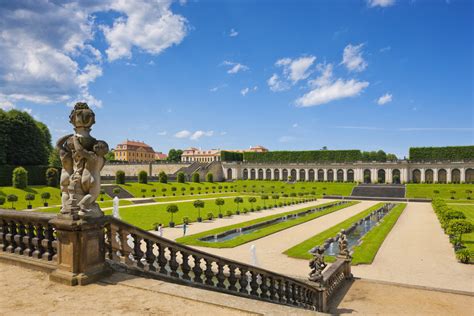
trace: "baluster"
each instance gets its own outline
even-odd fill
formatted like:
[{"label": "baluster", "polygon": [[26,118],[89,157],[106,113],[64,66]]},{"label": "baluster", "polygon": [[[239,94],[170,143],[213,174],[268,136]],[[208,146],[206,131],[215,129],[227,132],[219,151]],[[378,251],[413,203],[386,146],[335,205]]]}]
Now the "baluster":
[{"label": "baluster", "polygon": [[183,273],[182,278],[185,280],[191,280],[189,273],[191,270],[191,268],[188,261],[189,259],[189,255],[187,252],[181,251],[182,259],[181,269]]},{"label": "baluster", "polygon": [[37,223],[36,226],[36,237],[33,238],[33,245],[35,248],[32,255],[34,258],[41,259],[44,252],[44,249],[42,245],[42,241],[44,237],[44,229],[42,225],[43,224]]},{"label": "baluster", "polygon": [[135,261],[134,264],[136,267],[141,269],[144,268],[144,265],[141,259],[142,259],[144,254],[142,250],[141,249],[141,243],[142,239],[140,238],[135,234],[131,234],[132,239],[133,243],[133,253],[132,255]]},{"label": "baluster", "polygon": [[227,266],[229,267],[229,278],[228,276],[229,285],[228,289],[231,291],[237,291],[236,282],[237,284],[237,278],[235,272],[236,266],[231,264],[231,265]]},{"label": "baluster", "polygon": [[113,258],[113,244],[112,240],[113,236],[112,229],[112,224],[108,222],[104,228],[105,230],[105,244],[106,258],[110,259],[111,261]]},{"label": "baluster", "polygon": [[267,284],[268,279],[265,275],[261,275],[261,283],[260,287],[261,291],[260,297],[264,299],[270,298],[269,297],[268,292],[267,292],[269,288]]},{"label": "baluster", "polygon": [[8,225],[6,221],[2,219],[1,222],[1,227],[2,229],[0,233],[0,240],[2,247],[2,251],[6,251],[6,249],[8,246],[8,242],[6,238],[6,237],[8,230]]},{"label": "baluster", "polygon": [[205,283],[206,284],[212,286],[214,286],[214,280],[213,282],[214,273],[212,270],[212,261],[209,259],[205,259],[206,267],[205,273],[204,273],[206,278]]},{"label": "baluster", "polygon": [[33,243],[34,233],[34,226],[32,223],[28,223],[26,227],[26,234],[23,238],[23,241],[26,246],[26,248],[24,251],[24,255],[27,256],[31,257],[33,253],[34,249]]},{"label": "baluster", "polygon": [[292,283],[291,286],[291,295],[292,303],[293,305],[297,305],[297,304],[296,287],[294,283]]},{"label": "baluster", "polygon": [[281,303],[285,302],[285,298],[284,283],[282,279],[280,279],[277,281],[278,285],[278,289],[277,289],[279,301]]},{"label": "baluster", "polygon": [[248,290],[247,288],[248,284],[248,280],[247,271],[244,267],[240,268],[239,267],[240,272],[239,283],[240,287],[239,292],[241,293],[248,294]]},{"label": "baluster", "polygon": [[158,263],[160,268],[159,273],[164,274],[168,274],[166,268],[167,261],[168,261],[165,255],[165,247],[162,243],[158,244],[159,249],[158,254]]},{"label": "baluster", "polygon": [[285,293],[285,302],[288,304],[292,303],[291,302],[290,289],[290,285],[288,281],[284,281]]},{"label": "baluster", "polygon": [[147,271],[151,271],[154,272],[156,271],[156,267],[154,265],[156,258],[156,257],[153,252],[153,248],[154,244],[151,240],[147,239],[146,242],[146,251],[145,256],[147,264]]},{"label": "baluster", "polygon": [[52,258],[54,254],[54,250],[52,246],[52,241],[54,237],[53,232],[53,228],[49,225],[48,224],[44,231],[44,237],[42,241],[41,240],[41,244],[44,250],[42,257],[43,260],[47,260],[48,261],[52,260]]},{"label": "baluster", "polygon": [[194,262],[194,266],[191,270],[195,273],[194,274],[193,282],[201,284],[203,283],[202,276],[203,271],[200,265],[201,263],[201,258],[200,258],[195,255],[193,255]]},{"label": "baluster", "polygon": [[170,252],[170,264],[169,264],[171,271],[171,276],[174,277],[178,278],[179,276],[178,272],[177,274],[177,269],[179,268],[179,264],[177,260],[177,251],[173,248],[169,248]]},{"label": "baluster", "polygon": [[25,226],[22,221],[18,223],[17,233],[14,237],[16,248],[14,249],[14,253],[18,255],[23,255],[23,252],[26,247],[23,241],[23,239],[25,236],[26,235],[25,230]]},{"label": "baluster", "polygon": [[258,274],[255,272],[250,271],[251,276],[250,287],[251,288],[250,295],[257,296],[258,298],[258,289],[259,285],[257,281]]},{"label": "baluster", "polygon": [[129,236],[129,232],[123,229],[119,229],[119,234],[121,249],[122,258],[124,264],[129,266],[133,264],[132,260],[131,259],[131,255],[133,250],[130,246],[128,242],[129,241],[128,236]]},{"label": "baluster", "polygon": [[270,296],[269,296],[271,300],[276,300],[276,291],[275,286],[276,286],[274,277],[273,276],[269,276],[268,278],[269,282],[269,288]]},{"label": "baluster", "polygon": [[6,247],[6,252],[8,252],[13,253],[17,246],[14,238],[17,233],[17,226],[15,222],[11,221],[9,223],[9,228],[6,238],[8,240],[9,244],[7,248]]},{"label": "baluster", "polygon": [[225,264],[221,263],[218,262],[217,264],[218,268],[218,272],[216,276],[218,281],[217,283],[217,287],[220,288],[225,288],[225,286],[224,282],[226,278],[226,277],[224,274],[224,268]]}]

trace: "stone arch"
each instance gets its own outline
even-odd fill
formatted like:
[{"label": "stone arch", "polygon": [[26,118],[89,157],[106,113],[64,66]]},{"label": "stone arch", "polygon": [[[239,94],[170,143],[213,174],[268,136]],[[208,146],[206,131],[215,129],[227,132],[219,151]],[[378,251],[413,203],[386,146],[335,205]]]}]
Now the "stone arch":
[{"label": "stone arch", "polygon": [[306,181],[306,170],[304,169],[300,169],[299,171],[300,181]]},{"label": "stone arch", "polygon": [[291,177],[292,182],[293,181],[296,181],[297,176],[297,172],[296,169],[291,169],[290,173]]},{"label": "stone arch", "polygon": [[227,171],[227,179],[229,179],[229,180],[233,178],[233,173],[231,168],[228,168]]},{"label": "stone arch", "polygon": [[451,183],[460,183],[461,181],[461,177],[460,177],[461,175],[460,170],[456,168],[451,171]]},{"label": "stone arch", "polygon": [[288,179],[288,171],[287,169],[283,169],[282,172],[282,179],[283,181],[287,181]]},{"label": "stone arch", "polygon": [[377,172],[377,182],[380,183],[385,183],[386,181],[386,173],[384,169],[379,169]]},{"label": "stone arch", "polygon": [[363,173],[363,177],[364,183],[371,183],[371,171],[369,169],[365,169]]},{"label": "stone arch", "polygon": [[251,169],[250,172],[250,178],[251,180],[255,180],[256,178],[256,173],[255,169]]},{"label": "stone arch", "polygon": [[396,184],[400,184],[401,182],[401,173],[399,169],[393,169],[392,172],[392,183]]},{"label": "stone arch", "polygon": [[338,169],[337,172],[337,182],[343,182],[344,180],[344,171],[342,169]]},{"label": "stone arch", "polygon": [[279,169],[274,169],[274,179],[276,180],[280,180],[280,173]]},{"label": "stone arch", "polygon": [[317,180],[320,181],[324,181],[324,171],[323,169],[319,169],[317,172]]},{"label": "stone arch", "polygon": [[244,180],[248,180],[249,178],[249,174],[248,169],[244,168],[246,169],[243,169],[243,178]]},{"label": "stone arch", "polygon": [[334,181],[334,171],[331,169],[330,168],[327,172],[327,180],[330,181]]},{"label": "stone arch", "polygon": [[308,180],[311,181],[315,181],[315,173],[314,169],[309,169]]},{"label": "stone arch", "polygon": [[439,169],[438,172],[438,183],[447,183],[447,171],[444,169]]},{"label": "stone arch", "polygon": [[352,169],[348,169],[347,172],[347,182],[354,182],[354,171]]},{"label": "stone arch", "polygon": [[271,169],[266,169],[265,174],[265,179],[267,180],[271,180]]},{"label": "stone arch", "polygon": [[425,183],[433,183],[434,181],[434,173],[432,169],[426,169],[425,172]]},{"label": "stone arch", "polygon": [[259,168],[261,169],[258,169],[258,180],[263,180],[264,178],[264,174],[263,169]]},{"label": "stone arch", "polygon": [[468,168],[467,170],[466,168],[465,175],[465,182],[468,183],[473,183],[474,185],[474,169],[470,168]]},{"label": "stone arch", "polygon": [[412,171],[412,182],[415,183],[420,183],[421,181],[421,171],[418,169],[416,169]]}]

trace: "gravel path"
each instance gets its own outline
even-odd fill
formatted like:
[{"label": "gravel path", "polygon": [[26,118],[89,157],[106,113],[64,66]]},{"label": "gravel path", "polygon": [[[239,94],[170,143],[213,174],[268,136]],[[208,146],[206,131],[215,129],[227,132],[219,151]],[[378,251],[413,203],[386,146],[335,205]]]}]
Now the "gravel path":
[{"label": "gravel path", "polygon": [[439,288],[474,292],[474,265],[466,265],[457,262],[454,252],[447,235],[443,231],[430,203],[408,203],[405,210],[382,245],[372,265],[363,265],[352,267],[353,274],[357,277]]}]

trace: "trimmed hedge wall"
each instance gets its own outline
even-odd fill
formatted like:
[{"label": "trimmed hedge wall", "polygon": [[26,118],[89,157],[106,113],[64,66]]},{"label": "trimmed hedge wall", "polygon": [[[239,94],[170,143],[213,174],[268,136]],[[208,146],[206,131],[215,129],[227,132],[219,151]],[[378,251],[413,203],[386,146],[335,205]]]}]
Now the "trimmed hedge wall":
[{"label": "trimmed hedge wall", "polygon": [[221,151],[221,161],[229,162],[236,161],[243,161],[244,155],[243,157],[243,153],[233,152],[225,151]]},{"label": "trimmed hedge wall", "polygon": [[362,160],[362,154],[360,150],[317,150],[313,151],[273,151],[261,153],[245,152],[243,155],[244,161],[249,162],[303,162],[349,162]]},{"label": "trimmed hedge wall", "polygon": [[444,161],[448,160],[452,161],[467,160],[474,160],[474,146],[449,146],[447,147],[413,147],[409,149],[409,156],[411,161]]},{"label": "trimmed hedge wall", "polygon": [[[28,185],[46,185],[46,172],[49,166],[45,166],[41,165],[42,166],[23,166],[28,172]],[[16,166],[8,165],[0,165],[0,186],[12,186],[12,173]]]}]

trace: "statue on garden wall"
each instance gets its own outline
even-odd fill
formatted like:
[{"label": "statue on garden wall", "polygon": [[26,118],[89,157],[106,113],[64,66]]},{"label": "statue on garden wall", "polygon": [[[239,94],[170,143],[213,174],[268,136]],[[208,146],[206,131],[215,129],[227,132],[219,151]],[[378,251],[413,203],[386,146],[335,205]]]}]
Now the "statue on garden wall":
[{"label": "statue on garden wall", "polygon": [[339,256],[339,257],[343,258],[347,258],[347,259],[351,258],[350,253],[349,247],[348,246],[348,242],[345,230],[343,229],[338,235]]},{"label": "statue on garden wall", "polygon": [[313,258],[310,260],[309,265],[311,271],[309,274],[309,280],[315,282],[322,283],[323,279],[323,271],[326,267],[327,265],[324,260],[324,256],[325,248],[323,247],[318,247],[313,255]]},{"label": "statue on garden wall", "polygon": [[97,140],[90,135],[91,127],[95,122],[95,114],[86,103],[79,102],[75,104],[74,108],[69,116],[70,122],[74,127],[75,133],[67,135],[59,139],[56,145],[59,151],[62,167],[60,183],[62,198],[62,207],[60,213],[64,216],[69,216],[74,219],[85,218],[96,218],[104,215],[96,201],[100,193],[100,173],[105,163],[104,156],[108,153],[109,149],[108,145],[105,141]]}]

